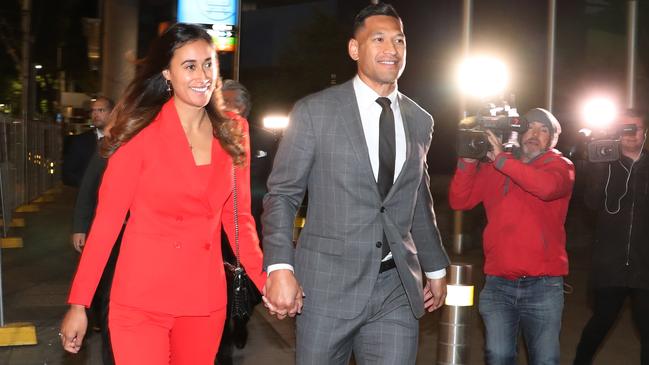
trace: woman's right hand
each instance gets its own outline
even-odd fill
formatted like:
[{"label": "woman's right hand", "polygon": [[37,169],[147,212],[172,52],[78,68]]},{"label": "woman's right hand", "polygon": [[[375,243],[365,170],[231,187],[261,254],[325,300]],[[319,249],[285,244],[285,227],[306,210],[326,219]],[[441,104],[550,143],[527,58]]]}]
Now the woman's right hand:
[{"label": "woman's right hand", "polygon": [[72,304],[66,314],[61,324],[59,335],[60,336],[62,345],[65,350],[72,353],[78,353],[81,347],[83,339],[86,333],[88,323],[85,306]]}]

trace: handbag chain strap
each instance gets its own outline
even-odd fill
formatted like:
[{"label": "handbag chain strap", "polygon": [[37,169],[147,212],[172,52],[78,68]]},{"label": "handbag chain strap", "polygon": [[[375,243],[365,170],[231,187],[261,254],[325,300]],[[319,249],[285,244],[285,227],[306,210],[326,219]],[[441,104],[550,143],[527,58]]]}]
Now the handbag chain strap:
[{"label": "handbag chain strap", "polygon": [[235,254],[236,262],[236,267],[237,269],[241,268],[240,258],[239,241],[239,232],[238,209],[238,200],[237,187],[236,168],[233,163],[232,171],[233,181],[233,206],[234,228]]}]

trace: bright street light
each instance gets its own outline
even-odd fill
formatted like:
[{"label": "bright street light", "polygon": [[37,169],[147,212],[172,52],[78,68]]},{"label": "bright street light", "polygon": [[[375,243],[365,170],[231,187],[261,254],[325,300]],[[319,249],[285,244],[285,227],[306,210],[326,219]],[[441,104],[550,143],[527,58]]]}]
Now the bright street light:
[{"label": "bright street light", "polygon": [[38,69],[39,70],[43,68],[44,67],[40,64],[35,64],[34,67],[34,69]]},{"label": "bright street light", "polygon": [[289,118],[286,116],[281,116],[276,115],[272,116],[267,116],[263,118],[263,124],[264,128],[274,130],[283,129],[287,127],[289,122]]},{"label": "bright street light", "polygon": [[613,123],[617,115],[617,108],[612,99],[604,97],[595,97],[586,101],[583,106],[582,113],[585,121],[591,129],[600,130],[604,130]]},{"label": "bright street light", "polygon": [[483,56],[464,59],[459,66],[457,75],[460,89],[463,94],[468,95],[482,99],[502,94],[508,84],[509,76],[505,64],[499,60],[494,58]]}]

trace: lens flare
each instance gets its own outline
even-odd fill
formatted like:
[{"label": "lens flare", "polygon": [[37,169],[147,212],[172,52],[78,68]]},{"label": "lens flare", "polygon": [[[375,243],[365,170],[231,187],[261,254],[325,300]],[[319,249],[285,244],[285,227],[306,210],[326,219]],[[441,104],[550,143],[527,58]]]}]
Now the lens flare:
[{"label": "lens flare", "polygon": [[498,95],[502,93],[507,85],[509,77],[505,64],[499,60],[489,57],[476,57],[466,59],[461,63],[458,69],[458,80],[461,92],[465,94],[483,99],[492,96]]},{"label": "lens flare", "polygon": [[268,116],[263,118],[263,124],[264,128],[271,129],[283,129],[287,127],[289,122],[289,118],[285,116]]},{"label": "lens flare", "polygon": [[600,130],[605,129],[613,123],[617,115],[617,108],[615,103],[610,98],[602,97],[596,97],[588,100],[584,103],[582,111],[585,122],[592,128]]}]

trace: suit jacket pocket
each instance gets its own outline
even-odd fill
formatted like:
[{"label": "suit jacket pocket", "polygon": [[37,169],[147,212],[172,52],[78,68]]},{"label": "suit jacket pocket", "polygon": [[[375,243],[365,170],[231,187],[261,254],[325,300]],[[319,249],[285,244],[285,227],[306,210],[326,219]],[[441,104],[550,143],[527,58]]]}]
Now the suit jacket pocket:
[{"label": "suit jacket pocket", "polygon": [[299,242],[298,249],[303,249],[320,253],[329,255],[338,256],[342,256],[344,249],[344,241],[340,239],[334,238],[315,235],[307,233],[303,233],[301,237]]}]

